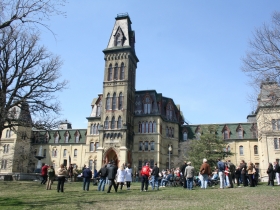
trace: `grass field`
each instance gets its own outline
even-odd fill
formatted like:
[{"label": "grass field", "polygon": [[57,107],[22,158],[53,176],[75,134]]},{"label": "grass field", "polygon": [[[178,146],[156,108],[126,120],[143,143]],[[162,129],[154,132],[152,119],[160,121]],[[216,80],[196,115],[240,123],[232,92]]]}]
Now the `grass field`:
[{"label": "grass field", "polygon": [[[133,183],[129,192],[125,186],[123,190],[116,193],[112,190],[110,194],[97,191],[97,186],[90,185],[90,191],[82,191],[82,182],[70,183],[65,183],[65,193],[56,193],[56,181],[52,190],[45,190],[45,186],[39,184],[41,182],[6,182],[2,181],[0,184],[0,209],[50,209],[54,210],[59,209],[63,209],[67,210],[74,209],[80,209],[84,210],[89,209],[114,209],[118,210],[125,209],[174,209],[178,210],[183,209],[211,209],[215,210],[222,209],[260,209],[264,210],[269,209],[280,209],[280,186],[271,187],[264,184],[254,188],[246,187],[247,188],[219,189],[215,187],[204,190],[197,187],[191,191],[186,190],[180,187],[168,187],[162,188],[158,191],[151,191],[149,186],[148,192],[140,192],[140,183]],[[105,191],[108,186],[106,185]]]}]

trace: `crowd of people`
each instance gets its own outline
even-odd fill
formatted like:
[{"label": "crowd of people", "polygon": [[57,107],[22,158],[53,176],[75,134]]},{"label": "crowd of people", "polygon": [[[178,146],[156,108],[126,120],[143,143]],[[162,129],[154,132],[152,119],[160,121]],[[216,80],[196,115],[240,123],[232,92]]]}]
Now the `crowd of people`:
[{"label": "crowd of people", "polygon": [[[234,186],[241,187],[242,184],[245,187],[249,186],[254,187],[258,185],[259,175],[259,170],[258,165],[254,165],[250,160],[247,164],[243,159],[237,167],[230,160],[224,161],[218,159],[215,167],[211,169],[207,159],[203,159],[199,171],[196,171],[191,162],[185,161],[183,165],[180,167],[160,171],[156,162],[151,169],[149,162],[146,162],[140,171],[133,172],[130,164],[123,164],[118,168],[113,160],[101,167],[99,171],[95,170],[93,173],[86,165],[82,168],[82,172],[79,176],[83,179],[83,191],[89,191],[90,184],[92,179],[97,180],[97,191],[105,191],[105,185],[108,185],[107,193],[111,192],[112,186],[117,193],[119,188],[121,191],[126,184],[126,189],[129,190],[133,179],[137,182],[140,178],[141,182],[140,192],[148,191],[149,184],[153,190],[159,190],[160,187],[171,186],[181,186],[186,189],[193,190],[195,186],[200,186],[200,188],[204,189],[215,184],[219,184],[219,189],[229,188],[233,188]],[[42,166],[41,173],[42,179],[41,184],[46,184],[46,189],[50,191],[54,180],[57,176],[57,192],[64,192],[64,182],[69,179],[69,181],[76,181],[78,174],[77,167],[73,168],[72,163],[67,169],[63,164],[55,171],[53,167],[43,164]],[[276,179],[278,185],[280,185],[280,169],[278,161],[269,164],[267,171],[268,177],[268,181],[267,185],[274,186],[274,180]]]}]

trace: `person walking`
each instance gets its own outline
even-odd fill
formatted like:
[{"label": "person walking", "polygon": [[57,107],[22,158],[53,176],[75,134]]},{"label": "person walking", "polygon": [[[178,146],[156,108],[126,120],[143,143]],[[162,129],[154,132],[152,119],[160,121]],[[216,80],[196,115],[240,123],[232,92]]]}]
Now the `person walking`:
[{"label": "person walking", "polygon": [[98,191],[102,191],[100,190],[104,191],[105,190],[105,186],[107,174],[107,165],[105,164],[98,172],[98,174],[100,178],[99,180]]},{"label": "person walking", "polygon": [[187,185],[187,189],[189,190],[193,190],[193,180],[195,172],[194,168],[195,167],[191,166],[191,162],[188,162],[184,172]]},{"label": "person walking", "polygon": [[48,176],[47,174],[48,166],[47,164],[43,163],[42,164],[41,171],[41,175],[42,179],[41,184],[46,184]]},{"label": "person walking", "polygon": [[217,164],[218,171],[220,180],[220,189],[224,189],[225,185],[224,187],[225,172],[225,166],[224,161],[223,163],[219,157]]},{"label": "person walking", "polygon": [[50,166],[48,169],[47,174],[48,178],[46,188],[46,190],[51,190],[51,186],[53,183],[53,181],[55,177],[55,171],[53,167],[54,166]]},{"label": "person walking", "polygon": [[152,179],[152,189],[153,191],[155,187],[155,183],[157,187],[157,190],[159,190],[159,184],[158,180],[159,176],[159,168],[157,167],[157,163],[155,163],[151,173]]},{"label": "person walking", "polygon": [[85,165],[85,168],[82,173],[83,181],[83,190],[89,191],[90,182],[92,177],[92,172],[87,165],[86,167]]},{"label": "person walking", "polygon": [[151,170],[149,166],[149,165],[148,161],[145,165],[146,166],[143,166],[140,173],[142,178],[141,183],[141,193],[144,189],[144,184],[145,186],[145,191],[149,190],[148,189],[148,183],[150,175]]},{"label": "person walking", "polygon": [[122,164],[121,166],[117,171],[117,184],[116,186],[117,190],[120,184],[120,189],[122,190],[124,183],[125,176],[126,174],[126,170],[125,172],[124,167]]},{"label": "person walking", "polygon": [[61,164],[57,171],[58,182],[57,187],[57,192],[64,192],[64,185],[65,179],[68,175],[68,171],[65,169],[64,164]]},{"label": "person walking", "polygon": [[127,190],[130,190],[130,188],[132,180],[132,173],[133,175],[131,165],[129,162],[127,165],[127,168],[125,169],[126,173],[125,176],[125,180],[127,188]]},{"label": "person walking", "polygon": [[211,174],[211,170],[209,164],[207,163],[207,159],[204,158],[203,161],[203,163],[200,168],[200,172],[202,180],[201,181],[201,187],[202,189],[206,189],[207,187],[208,178]]},{"label": "person walking", "polygon": [[110,183],[109,184],[108,190],[107,193],[110,193],[110,191],[112,187],[113,185],[116,193],[117,191],[117,187],[115,182],[115,178],[117,173],[117,168],[114,164],[113,161],[111,161],[109,167],[107,164],[107,177]]}]

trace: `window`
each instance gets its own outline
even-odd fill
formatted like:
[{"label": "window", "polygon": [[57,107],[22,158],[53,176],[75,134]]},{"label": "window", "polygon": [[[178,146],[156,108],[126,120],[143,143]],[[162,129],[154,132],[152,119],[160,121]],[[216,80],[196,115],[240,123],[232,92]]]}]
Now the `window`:
[{"label": "window", "polygon": [[187,132],[184,132],[183,135],[183,139],[185,142],[188,138],[188,136]]},{"label": "window", "polygon": [[2,159],[1,162],[1,169],[6,169],[7,167],[7,160]]},{"label": "window", "polygon": [[122,37],[123,36],[119,33],[118,32],[115,38],[115,46],[121,46],[123,45],[122,41],[123,43],[122,39],[123,41]]},{"label": "window", "polygon": [[106,117],[104,124],[105,129],[109,129],[109,124],[108,117]]},{"label": "window", "polygon": [[138,170],[141,170],[142,168],[142,163],[143,165],[142,160],[138,160]]},{"label": "window", "polygon": [[254,155],[258,155],[258,146],[256,145],[254,145]]},{"label": "window", "polygon": [[96,142],[95,146],[97,147],[95,149],[97,150],[99,146],[99,142]]},{"label": "window", "polygon": [[142,131],[142,125],[140,121],[138,124],[138,132],[141,133]]},{"label": "window", "polygon": [[112,74],[113,76],[112,70],[113,72],[112,65],[113,64],[110,64],[108,70],[108,81],[111,81],[112,79]]},{"label": "window", "polygon": [[142,122],[142,133],[145,133],[145,122]]},{"label": "window", "polygon": [[145,151],[148,151],[148,141],[145,141],[144,146]]},{"label": "window", "polygon": [[10,138],[12,134],[12,131],[8,129],[6,131],[6,138]]},{"label": "window", "polygon": [[169,129],[170,128],[166,127],[166,137],[169,137]]},{"label": "window", "polygon": [[48,150],[44,149],[43,154],[43,155],[46,159],[46,155],[47,151]]},{"label": "window", "polygon": [[57,151],[58,150],[54,149],[52,151],[52,157],[57,157]]},{"label": "window", "polygon": [[149,131],[149,126],[148,121],[146,121],[145,126],[145,133],[148,133]]},{"label": "window", "polygon": [[94,130],[94,126],[95,125],[91,124],[90,129],[90,134],[93,135]]},{"label": "window", "polygon": [[139,151],[142,151],[143,149],[143,142],[141,140],[139,143]]},{"label": "window", "polygon": [[67,155],[67,149],[64,149],[63,153],[63,157],[66,157]]},{"label": "window", "polygon": [[229,134],[228,130],[225,130],[224,133],[224,139],[229,139]]},{"label": "window", "polygon": [[93,152],[94,150],[94,142],[90,142],[90,151]]},{"label": "window", "polygon": [[149,123],[149,133],[152,133],[153,129],[153,125],[151,121]]},{"label": "window", "polygon": [[238,130],[238,137],[239,139],[243,139],[243,130],[244,129],[240,128]]},{"label": "window", "polygon": [[243,146],[239,146],[239,153],[240,155],[244,155]]},{"label": "window", "polygon": [[124,80],[124,63],[121,64],[120,76],[120,80]]},{"label": "window", "polygon": [[280,149],[279,145],[280,147],[280,137],[279,139],[275,138],[274,139],[274,149]]},{"label": "window", "polygon": [[118,80],[118,64],[115,64],[114,71],[114,79],[117,80]]},{"label": "window", "polygon": [[118,119],[117,128],[120,129],[122,128],[122,123],[121,116],[119,116]]},{"label": "window", "polygon": [[174,138],[174,128],[169,129],[171,130],[171,137]]},{"label": "window", "polygon": [[54,142],[54,143],[58,143],[59,141],[59,133],[57,131],[54,136],[55,137]]},{"label": "window", "polygon": [[171,103],[169,103],[166,108],[166,115],[167,119],[170,119],[170,121],[173,117],[173,113],[172,115],[173,111],[173,107]]},{"label": "window", "polygon": [[115,117],[113,115],[111,123],[111,129],[115,129]]},{"label": "window", "polygon": [[78,131],[76,131],[75,136],[75,143],[79,143],[80,137],[80,135]]},{"label": "window", "polygon": [[154,166],[154,159],[150,159],[150,167],[153,168]]},{"label": "window", "polygon": [[154,120],[153,125],[153,133],[154,133],[158,132],[155,130],[157,130],[156,127],[156,122]]},{"label": "window", "polygon": [[3,146],[4,148],[3,149],[3,153],[9,153],[9,144]]},{"label": "window", "polygon": [[93,168],[93,160],[89,160],[89,169],[92,170]]},{"label": "window", "polygon": [[119,95],[119,109],[120,111],[123,107],[123,95],[121,92]]},{"label": "window", "polygon": [[144,103],[144,114],[150,114],[151,112],[151,99],[148,97],[146,97]]},{"label": "window", "polygon": [[65,137],[65,143],[68,143],[69,141],[69,134],[67,130],[64,137]]},{"label": "window", "polygon": [[98,122],[96,129],[96,133],[98,136],[99,132],[100,126]]},{"label": "window", "polygon": [[74,149],[74,158],[77,158],[77,149]]},{"label": "window", "polygon": [[101,114],[101,107],[99,103],[97,106],[96,116],[99,117]]},{"label": "window", "polygon": [[113,94],[112,103],[112,109],[115,110],[116,110],[117,106],[116,108],[116,104],[117,102],[116,93]]},{"label": "window", "polygon": [[111,105],[110,101],[111,103],[110,93],[107,94],[106,103],[106,110],[107,110],[111,109]]},{"label": "window", "polygon": [[156,142],[152,141],[150,143],[150,150],[153,151],[155,150],[155,143]]}]

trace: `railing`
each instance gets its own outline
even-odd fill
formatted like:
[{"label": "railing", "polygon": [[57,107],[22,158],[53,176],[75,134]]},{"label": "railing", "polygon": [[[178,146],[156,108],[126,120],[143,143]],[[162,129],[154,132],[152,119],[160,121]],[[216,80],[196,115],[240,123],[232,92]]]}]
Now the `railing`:
[{"label": "railing", "polygon": [[116,17],[129,17],[128,13],[120,13],[116,15],[118,16]]}]

